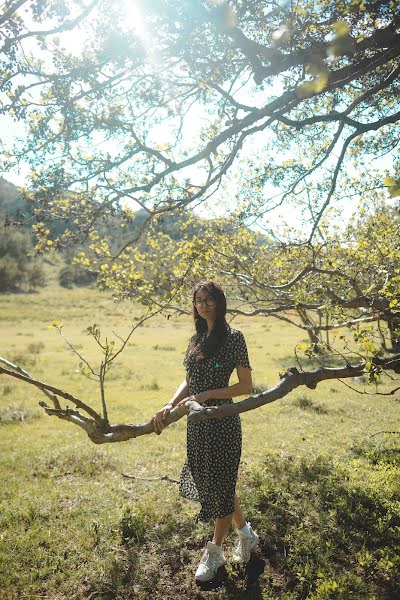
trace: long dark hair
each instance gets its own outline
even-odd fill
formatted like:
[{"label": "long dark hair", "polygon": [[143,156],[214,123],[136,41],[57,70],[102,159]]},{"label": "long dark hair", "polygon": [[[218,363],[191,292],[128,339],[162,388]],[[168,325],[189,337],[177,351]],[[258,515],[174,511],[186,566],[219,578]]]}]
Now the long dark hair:
[{"label": "long dark hair", "polygon": [[[197,361],[208,358],[216,354],[223,344],[230,328],[225,319],[226,311],[226,297],[221,287],[218,283],[211,281],[204,281],[197,283],[193,290],[193,316],[196,332],[192,337],[189,343],[185,358],[185,364],[188,364],[193,359]],[[205,290],[216,301],[216,319],[210,335],[203,340],[201,339],[204,333],[208,332],[207,321],[199,315],[195,303],[196,293],[200,290]]]}]

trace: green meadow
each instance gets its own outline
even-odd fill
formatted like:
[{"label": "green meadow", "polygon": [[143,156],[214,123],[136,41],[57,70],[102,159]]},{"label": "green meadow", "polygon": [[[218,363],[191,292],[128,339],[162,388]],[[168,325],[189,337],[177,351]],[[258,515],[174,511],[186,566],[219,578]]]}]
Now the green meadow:
[{"label": "green meadow", "polygon": [[[166,429],[161,436],[149,435],[127,442],[95,446],[82,430],[69,423],[46,415],[37,403],[45,396],[32,386],[0,376],[0,596],[2,600],[48,598],[53,600],[96,599],[264,599],[390,599],[399,597],[400,565],[399,528],[400,454],[399,435],[391,432],[399,430],[399,396],[374,395],[375,389],[349,380],[352,390],[339,381],[324,382],[315,390],[299,388],[280,401],[242,415],[243,449],[238,491],[253,527],[262,539],[256,556],[265,561],[265,569],[257,581],[249,582],[244,571],[228,566],[220,587],[209,591],[198,588],[192,577],[213,524],[196,524],[197,505],[179,498],[177,484],[156,478],[166,476],[177,480],[185,457],[185,418]],[[115,302],[107,294],[90,289],[66,290],[53,285],[35,294],[0,295],[0,355],[21,365],[36,378],[62,388],[100,410],[100,394],[96,384],[75,371],[79,362],[50,324],[55,320],[64,324],[63,333],[83,355],[97,365],[101,356],[85,329],[96,322],[104,334],[125,336],[140,314],[140,308],[128,302]],[[171,396],[184,377],[183,356],[193,326],[189,316],[169,318],[157,317],[139,327],[107,378],[106,389],[110,422],[139,423],[148,420]],[[245,333],[257,391],[277,384],[281,370],[295,364],[293,349],[304,337],[302,332],[275,318],[235,318],[231,324]],[[236,538],[232,533],[224,544],[228,557]],[[315,368],[315,363],[303,357],[303,368]],[[391,389],[386,380],[376,388],[381,392]]]}]

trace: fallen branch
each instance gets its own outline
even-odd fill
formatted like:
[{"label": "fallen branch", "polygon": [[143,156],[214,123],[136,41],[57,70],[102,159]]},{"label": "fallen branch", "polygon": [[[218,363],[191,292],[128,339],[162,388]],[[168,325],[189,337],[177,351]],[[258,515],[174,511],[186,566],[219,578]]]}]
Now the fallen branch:
[{"label": "fallen branch", "polygon": [[[168,415],[165,422],[166,426],[181,419],[184,415],[188,416],[189,421],[196,422],[212,419],[217,419],[239,414],[253,410],[282,398],[298,387],[303,386],[313,389],[322,381],[360,376],[365,373],[365,361],[356,365],[335,368],[321,367],[309,372],[301,372],[295,367],[290,368],[280,375],[280,381],[276,386],[257,395],[235,403],[216,406],[203,406],[194,401],[189,401],[184,405],[174,408]],[[153,419],[143,424],[120,424],[112,425],[102,419],[100,415],[85,403],[72,395],[49,384],[33,379],[29,374],[25,375],[0,367],[0,373],[16,378],[37,387],[45,394],[49,392],[72,402],[78,408],[87,413],[89,417],[74,409],[60,407],[59,402],[57,407],[51,408],[44,402],[40,402],[46,413],[71,422],[84,429],[92,442],[96,444],[111,443],[125,441],[155,432],[154,428]],[[400,353],[386,358],[375,358],[371,360],[384,369],[392,369],[400,363]],[[11,365],[13,364],[0,357],[0,363]],[[23,370],[15,366],[19,371]]]}]

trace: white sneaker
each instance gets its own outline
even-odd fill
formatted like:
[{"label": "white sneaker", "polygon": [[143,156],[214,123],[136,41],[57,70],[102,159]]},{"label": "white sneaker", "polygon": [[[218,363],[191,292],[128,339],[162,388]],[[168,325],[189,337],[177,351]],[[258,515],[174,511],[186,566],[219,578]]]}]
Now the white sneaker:
[{"label": "white sneaker", "polygon": [[218,570],[226,561],[221,548],[209,541],[208,541],[202,557],[195,574],[195,579],[202,582],[211,580],[216,574]]},{"label": "white sneaker", "polygon": [[238,532],[239,538],[237,545],[233,554],[232,559],[235,562],[243,562],[248,563],[250,559],[250,554],[253,549],[258,545],[259,541],[259,537],[252,529],[250,523],[248,523],[250,532],[250,535],[248,535]]}]

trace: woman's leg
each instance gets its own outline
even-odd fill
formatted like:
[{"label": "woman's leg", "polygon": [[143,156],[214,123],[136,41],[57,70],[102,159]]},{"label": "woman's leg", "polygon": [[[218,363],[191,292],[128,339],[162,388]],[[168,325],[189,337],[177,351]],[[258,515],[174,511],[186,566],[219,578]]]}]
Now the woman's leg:
[{"label": "woman's leg", "polygon": [[239,500],[236,493],[234,499],[235,504],[234,505],[235,509],[234,513],[221,518],[217,518],[216,520],[213,541],[214,544],[221,545],[228,532],[231,523],[233,523],[234,527],[238,529],[243,528],[246,524],[240,505]]},{"label": "woman's leg", "polygon": [[232,521],[232,513],[226,516],[221,518],[216,518],[214,533],[214,536],[212,541],[214,544],[221,545],[225,537],[228,532],[230,525]]},{"label": "woman's leg", "polygon": [[243,514],[238,497],[235,493],[235,510],[233,514],[232,515],[232,520],[233,526],[237,529],[241,529],[246,526],[246,521]]}]

